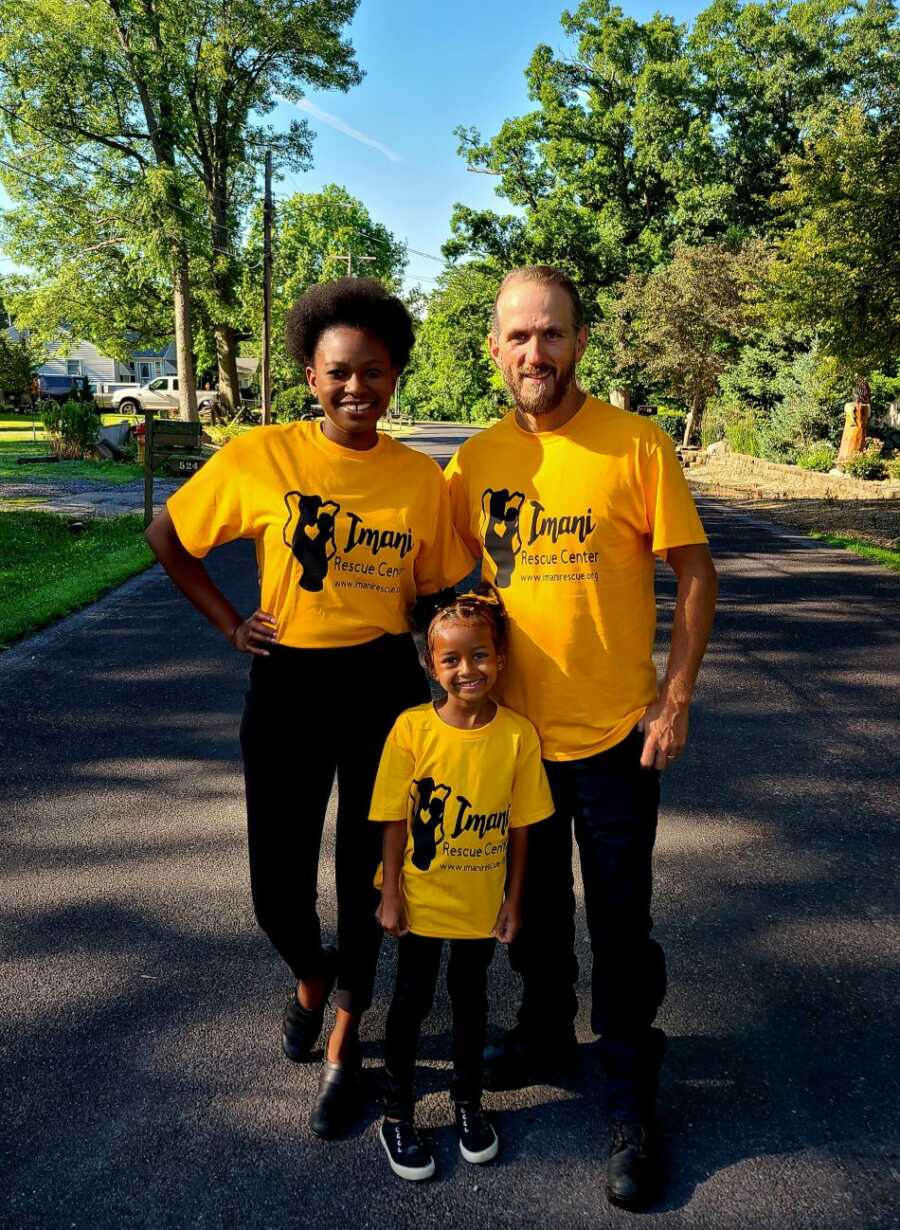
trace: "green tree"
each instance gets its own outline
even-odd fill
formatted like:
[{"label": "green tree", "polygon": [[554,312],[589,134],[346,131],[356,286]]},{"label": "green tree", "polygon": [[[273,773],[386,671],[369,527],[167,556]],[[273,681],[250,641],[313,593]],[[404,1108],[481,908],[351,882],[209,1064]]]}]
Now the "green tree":
[{"label": "green tree", "polygon": [[[860,103],[842,109],[837,119],[814,129],[803,152],[789,163],[789,187],[780,199],[785,210],[796,219],[794,229],[785,232],[772,268],[773,312],[777,319],[816,331],[825,349],[842,363],[848,375],[866,374],[875,368],[891,369],[900,349],[900,107],[897,90],[875,113],[867,113]],[[894,60],[894,72],[900,56],[900,50]]]},{"label": "green tree", "polygon": [[[293,195],[276,203],[273,235],[272,360],[273,384],[277,387],[293,384],[297,378],[296,369],[285,353],[284,336],[286,314],[293,303],[314,284],[347,274],[348,256],[355,274],[379,278],[390,290],[398,290],[406,264],[406,248],[383,224],[374,221],[363,203],[337,185],[327,185],[320,193]],[[260,206],[252,211],[246,246],[242,296],[245,327],[251,334],[250,349],[258,354],[261,349],[262,290],[257,270],[262,259],[262,212]]]},{"label": "green tree", "polygon": [[445,272],[427,302],[424,318],[418,329],[411,364],[403,383],[402,400],[420,416],[438,420],[487,421],[501,413],[506,405],[504,385],[490,358],[486,341],[490,326],[490,316],[499,279],[492,269],[472,262]]},{"label": "green tree", "polygon": [[11,338],[4,327],[0,332],[0,396],[5,397],[26,395],[30,390],[32,377],[38,365],[37,356],[29,338]]},{"label": "green tree", "polygon": [[[17,124],[23,147],[14,172],[6,171],[8,190],[27,201],[41,190],[55,192],[61,233],[65,222],[63,195],[99,178],[105,190],[117,200],[110,239],[166,248],[176,292],[176,325],[189,317],[190,274],[215,335],[221,394],[226,403],[237,401],[236,342],[240,314],[238,242],[246,210],[256,185],[263,149],[271,148],[279,165],[299,169],[309,164],[311,133],[305,121],[294,121],[286,132],[275,133],[264,121],[280,97],[297,101],[307,86],[346,89],[362,77],[341,29],[354,16],[358,0],[198,0],[87,0],[77,7],[60,0],[37,0],[26,6],[0,0],[0,99],[7,122]],[[53,147],[59,150],[51,190],[30,172]]]},{"label": "green tree", "polygon": [[741,343],[747,339],[754,314],[749,287],[765,256],[757,242],[736,250],[724,245],[710,243],[697,248],[677,245],[670,263],[648,275],[632,274],[625,281],[610,315],[617,367],[625,375],[637,368],[689,408],[683,443],[689,444],[694,433],[699,433],[707,401],[717,390],[719,379],[737,357]]}]

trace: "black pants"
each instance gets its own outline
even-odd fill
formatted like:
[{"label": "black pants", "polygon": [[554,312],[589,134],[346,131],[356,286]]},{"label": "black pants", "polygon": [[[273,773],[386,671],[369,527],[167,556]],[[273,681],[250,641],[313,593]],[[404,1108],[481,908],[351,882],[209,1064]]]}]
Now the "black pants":
[{"label": "black pants", "polygon": [[638,1120],[651,1113],[664,1043],[662,1031],[651,1028],[666,991],[665,955],[651,937],[652,852],[655,840],[659,797],[659,773],[639,766],[643,737],[636,729],[620,744],[595,756],[568,762],[545,762],[556,809],[555,817],[531,828],[522,931],[510,947],[511,964],[523,977],[523,997],[519,1015],[520,1030],[538,1045],[554,1046],[570,1034],[578,1006],[574,988],[579,969],[574,955],[575,909],[572,869],[572,823],[579,848],[588,928],[592,947],[592,1029],[599,1035],[607,1080],[607,1102],[611,1117]]},{"label": "black pants", "polygon": [[[415,1063],[420,1026],[432,1007],[444,940],[410,934],[399,940],[397,980],[387,1020],[385,1047],[385,1115],[392,1118],[410,1120],[413,1116]],[[450,940],[447,985],[451,1003],[453,1030],[453,1075],[450,1091],[451,1099],[457,1102],[478,1102],[482,1095],[483,1061],[487,1016],[487,971],[497,942],[493,939]]]},{"label": "black pants", "polygon": [[429,699],[430,692],[410,636],[384,636],[360,646],[322,650],[274,648],[269,658],[254,657],[240,736],[246,788],[251,889],[257,920],[298,981],[324,972],[324,960],[316,902],[320,846],[328,800],[336,772],[338,787],[335,869],[338,913],[338,970],[336,1004],[347,1011],[360,1014],[370,1006],[382,930],[373,916],[379,899],[372,880],[381,855],[382,826],[368,822],[368,808],[384,740],[401,710]]}]

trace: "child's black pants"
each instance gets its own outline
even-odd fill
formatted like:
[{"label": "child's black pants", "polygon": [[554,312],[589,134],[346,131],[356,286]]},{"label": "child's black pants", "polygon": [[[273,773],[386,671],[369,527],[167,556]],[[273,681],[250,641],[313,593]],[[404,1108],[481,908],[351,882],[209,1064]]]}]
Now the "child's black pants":
[{"label": "child's black pants", "polygon": [[[415,1064],[420,1025],[430,1011],[436,986],[444,940],[409,934],[398,940],[397,981],[387,1020],[385,1046],[385,1116],[410,1121],[413,1117]],[[456,1102],[478,1102],[482,1095],[483,1061],[487,1019],[487,974],[496,941],[491,939],[451,939],[447,976],[453,1023],[453,1076],[450,1089],[451,1099]]]},{"label": "child's black pants", "polygon": [[411,637],[386,635],[360,646],[320,650],[274,647],[269,658],[254,657],[240,733],[246,789],[251,890],[257,920],[298,981],[326,972],[316,905],[320,847],[328,799],[337,772],[338,796],[335,849],[338,956],[336,1006],[356,1014],[370,1007],[381,934],[374,914],[380,897],[372,882],[381,854],[383,826],[367,821],[371,795],[384,742],[399,712],[429,699],[430,692]]}]

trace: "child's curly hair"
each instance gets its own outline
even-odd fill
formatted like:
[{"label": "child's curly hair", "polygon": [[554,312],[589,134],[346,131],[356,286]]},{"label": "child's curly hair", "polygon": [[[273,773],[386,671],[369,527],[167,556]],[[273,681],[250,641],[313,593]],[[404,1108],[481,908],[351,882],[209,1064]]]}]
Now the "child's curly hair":
[{"label": "child's curly hair", "polygon": [[490,630],[495,650],[499,653],[505,651],[507,640],[507,617],[500,598],[495,588],[487,582],[481,582],[473,590],[460,595],[453,595],[446,604],[439,606],[428,626],[426,640],[428,661],[433,664],[433,643],[436,632],[443,624],[457,622],[469,623],[478,622],[486,624]]}]

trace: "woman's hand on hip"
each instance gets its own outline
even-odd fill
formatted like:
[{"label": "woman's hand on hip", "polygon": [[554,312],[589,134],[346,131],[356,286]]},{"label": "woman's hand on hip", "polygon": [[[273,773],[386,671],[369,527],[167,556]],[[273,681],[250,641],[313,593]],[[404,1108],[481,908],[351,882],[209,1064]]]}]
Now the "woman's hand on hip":
[{"label": "woman's hand on hip", "polygon": [[236,625],[229,637],[231,644],[241,652],[262,656],[269,656],[267,647],[276,643],[276,621],[274,616],[262,610],[258,610],[246,620]]}]

